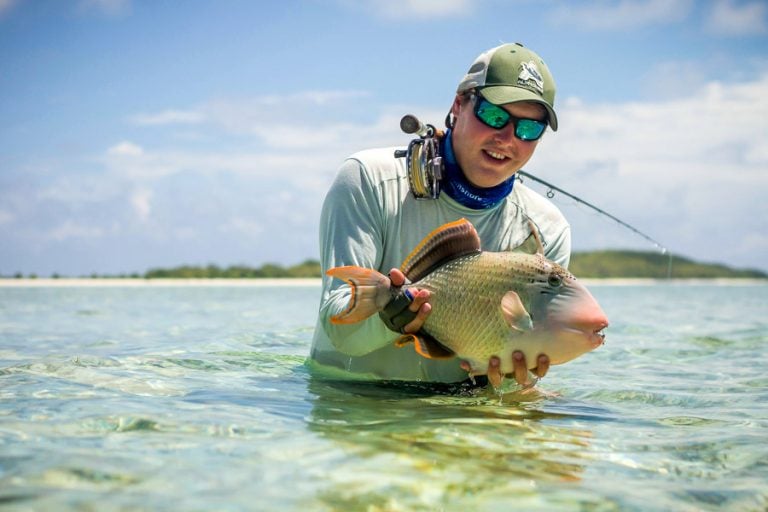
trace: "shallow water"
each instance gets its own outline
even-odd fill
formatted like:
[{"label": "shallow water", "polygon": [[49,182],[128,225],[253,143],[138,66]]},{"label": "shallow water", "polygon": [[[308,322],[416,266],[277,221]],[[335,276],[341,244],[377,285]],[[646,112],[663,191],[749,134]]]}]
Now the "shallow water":
[{"label": "shallow water", "polygon": [[212,286],[72,287],[0,288],[0,508],[10,510],[510,510],[765,510],[768,506],[768,285],[719,285],[664,283],[638,286],[597,285],[590,287],[612,320],[605,346],[565,365],[553,367],[533,394],[480,392],[441,393],[424,386],[394,386],[349,382],[313,376],[304,360],[312,338],[319,287]]}]

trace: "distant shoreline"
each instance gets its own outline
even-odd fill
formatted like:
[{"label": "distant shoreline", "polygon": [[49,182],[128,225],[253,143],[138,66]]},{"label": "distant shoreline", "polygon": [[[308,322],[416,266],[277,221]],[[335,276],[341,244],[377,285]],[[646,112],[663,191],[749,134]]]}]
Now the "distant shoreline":
[{"label": "distant shoreline", "polygon": [[[321,286],[321,278],[249,278],[245,279],[229,278],[77,278],[0,278],[0,288],[21,287],[25,288],[42,287],[179,287],[188,286],[211,287],[285,287]],[[768,279],[744,278],[684,278],[662,279],[640,278],[586,278],[578,280],[589,286],[614,285],[632,286],[674,284],[699,285],[768,285]]]},{"label": "distant shoreline", "polygon": [[229,278],[91,278],[0,278],[0,288],[5,287],[164,287],[187,286],[254,287],[287,286],[295,287],[306,286],[320,286],[321,278],[249,278],[245,279]]}]

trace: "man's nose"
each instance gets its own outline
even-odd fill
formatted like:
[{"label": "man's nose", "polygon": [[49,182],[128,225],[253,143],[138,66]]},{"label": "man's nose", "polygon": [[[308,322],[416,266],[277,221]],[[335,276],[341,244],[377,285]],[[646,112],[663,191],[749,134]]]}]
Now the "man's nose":
[{"label": "man's nose", "polygon": [[514,122],[510,122],[496,133],[496,137],[499,143],[508,144],[506,145],[516,146],[523,141],[516,137],[515,133],[516,127]]}]

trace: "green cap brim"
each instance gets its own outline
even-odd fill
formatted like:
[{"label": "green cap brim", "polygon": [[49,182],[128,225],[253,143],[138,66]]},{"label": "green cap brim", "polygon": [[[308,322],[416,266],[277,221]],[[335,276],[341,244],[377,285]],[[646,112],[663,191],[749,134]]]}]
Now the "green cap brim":
[{"label": "green cap brim", "polygon": [[481,87],[482,96],[490,102],[497,105],[501,105],[526,101],[538,103],[546,108],[548,115],[548,124],[553,131],[557,131],[558,126],[557,117],[552,106],[543,100],[541,96],[524,88],[505,85],[503,86],[493,86]]}]

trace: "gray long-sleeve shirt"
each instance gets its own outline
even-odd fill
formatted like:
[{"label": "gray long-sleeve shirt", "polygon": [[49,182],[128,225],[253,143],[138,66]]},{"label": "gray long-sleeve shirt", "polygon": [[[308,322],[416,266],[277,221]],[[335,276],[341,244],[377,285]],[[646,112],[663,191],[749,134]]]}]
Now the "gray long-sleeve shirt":
[{"label": "gray long-sleeve shirt", "polygon": [[[530,234],[528,218],[537,226],[547,258],[567,268],[571,250],[570,227],[560,211],[545,198],[518,182],[508,196],[493,208],[481,210],[468,209],[445,194],[434,200],[416,200],[410,193],[404,158],[394,158],[394,147],[363,151],[351,156],[342,166],[325,200],[320,221],[321,264],[323,272],[335,266],[352,265],[375,269],[385,274],[400,265],[421,240],[436,228],[464,217],[474,225],[480,237],[483,251],[509,251],[521,245]],[[335,325],[330,323],[330,317],[346,309],[350,296],[350,286],[324,275],[319,315],[314,335],[311,357],[315,362],[359,375],[355,377],[418,381],[455,382],[467,379],[467,373],[459,368],[459,359],[443,360],[424,359],[409,346],[401,348],[393,346],[398,334],[388,330],[377,315],[357,324]]]}]

